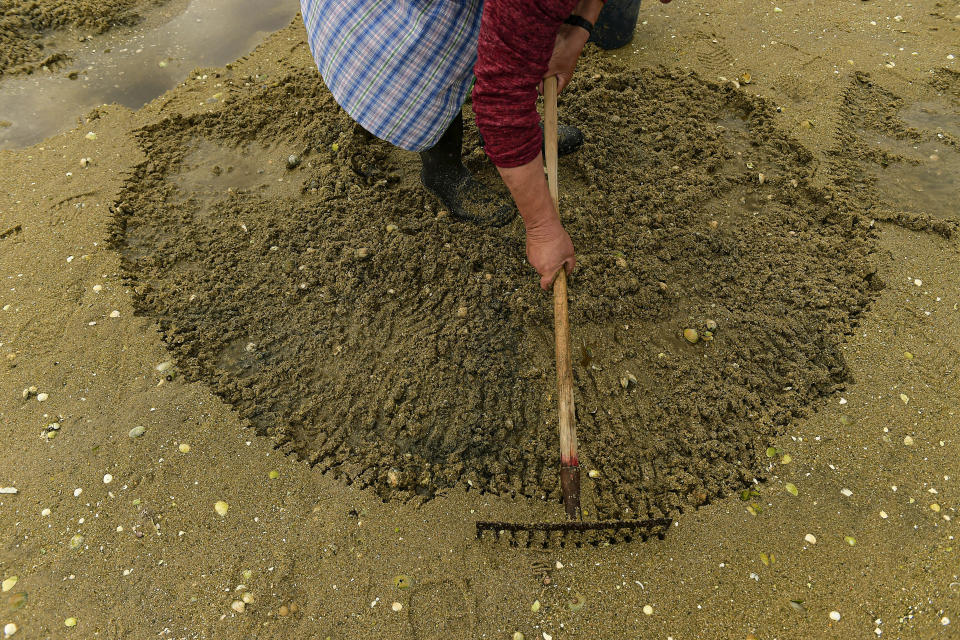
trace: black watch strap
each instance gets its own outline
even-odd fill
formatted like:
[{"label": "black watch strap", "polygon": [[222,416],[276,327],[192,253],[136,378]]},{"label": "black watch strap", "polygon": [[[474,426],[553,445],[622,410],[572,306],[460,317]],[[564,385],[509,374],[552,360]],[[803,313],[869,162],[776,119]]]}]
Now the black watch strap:
[{"label": "black watch strap", "polygon": [[591,33],[594,25],[584,18],[580,16],[572,14],[564,20],[564,23],[580,27],[584,29],[589,33]]}]

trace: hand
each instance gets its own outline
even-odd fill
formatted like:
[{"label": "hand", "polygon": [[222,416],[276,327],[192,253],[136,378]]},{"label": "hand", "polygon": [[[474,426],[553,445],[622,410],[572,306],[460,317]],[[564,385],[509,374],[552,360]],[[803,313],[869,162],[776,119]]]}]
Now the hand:
[{"label": "hand", "polygon": [[564,267],[568,275],[573,271],[576,262],[573,244],[568,234],[559,219],[555,217],[553,222],[537,227],[528,227],[526,233],[526,253],[528,260],[541,276],[540,285],[545,290],[549,290],[560,268]]},{"label": "hand", "polygon": [[[558,79],[558,92],[562,91],[572,78],[579,56],[590,35],[585,29],[573,25],[563,24],[558,31],[553,52],[544,78],[556,75]],[[538,89],[542,92],[542,81]]]}]

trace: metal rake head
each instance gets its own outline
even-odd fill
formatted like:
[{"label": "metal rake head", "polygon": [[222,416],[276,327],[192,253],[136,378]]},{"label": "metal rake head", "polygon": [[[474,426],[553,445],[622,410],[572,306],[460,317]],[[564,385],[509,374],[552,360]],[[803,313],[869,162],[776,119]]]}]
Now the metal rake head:
[{"label": "metal rake head", "polygon": [[644,541],[654,536],[662,539],[672,522],[670,518],[640,520],[616,520],[585,522],[581,521],[573,521],[554,523],[513,523],[498,521],[477,521],[476,526],[477,539],[492,539],[499,542],[507,542],[510,546],[523,547],[561,547],[570,545],[579,547],[588,544],[596,546],[605,543],[616,543],[629,542],[636,539]]}]

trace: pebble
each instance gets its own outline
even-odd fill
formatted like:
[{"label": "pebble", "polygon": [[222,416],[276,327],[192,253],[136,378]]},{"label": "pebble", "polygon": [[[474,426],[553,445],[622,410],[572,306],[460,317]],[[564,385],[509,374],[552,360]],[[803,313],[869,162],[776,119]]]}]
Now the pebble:
[{"label": "pebble", "polygon": [[165,371],[173,366],[173,361],[166,361],[156,365],[155,369],[159,372]]},{"label": "pebble", "polygon": [[37,394],[37,401],[40,402],[44,402],[49,398],[49,394],[45,393],[41,393]]},{"label": "pebble", "polygon": [[103,286],[99,284],[92,286],[92,290],[96,293],[98,293],[102,291]]},{"label": "pebble", "polygon": [[541,604],[539,600],[535,600],[533,604],[531,606],[531,612],[536,613],[540,610],[541,606]]},{"label": "pebble", "polygon": [[67,627],[73,627],[77,625],[77,618],[73,617],[70,617],[65,619],[64,624]]},{"label": "pebble", "polygon": [[244,613],[246,604],[241,600],[236,600],[231,604],[231,608],[238,613]]},{"label": "pebble", "polygon": [[398,230],[398,226],[394,224],[388,224],[386,227],[386,231],[389,232],[394,232]]},{"label": "pebble", "polygon": [[921,279],[918,278],[913,280],[914,285],[918,287],[922,286],[923,283]]},{"label": "pebble", "polygon": [[595,469],[591,469],[590,471],[589,469],[588,476],[591,478],[597,478],[601,475],[599,471]]},{"label": "pebble", "polygon": [[284,617],[288,615],[289,614],[289,610],[287,606],[282,604],[279,608],[278,613],[279,616]]},{"label": "pebble", "polygon": [[619,258],[616,258],[616,263],[618,267],[623,268],[627,268],[628,264],[625,258],[621,257],[617,257]]},{"label": "pebble", "polygon": [[294,154],[290,154],[287,159],[287,168],[292,169],[296,168],[300,163],[300,157]]},{"label": "pebble", "polygon": [[888,514],[884,511],[882,509],[879,513],[879,514],[882,519],[886,519],[888,518]]},{"label": "pebble", "polygon": [[366,259],[370,254],[369,248],[365,247],[359,247],[356,252],[356,256],[360,259]]},{"label": "pebble", "polygon": [[103,481],[105,484],[109,484],[113,481],[113,477],[112,475],[108,473],[103,476]]},{"label": "pebble", "polygon": [[696,329],[688,328],[683,330],[683,336],[691,345],[697,342],[699,338],[699,334]]},{"label": "pebble", "polygon": [[48,516],[51,514],[51,510],[48,508],[44,508],[41,512],[41,516],[44,517]]},{"label": "pebble", "polygon": [[831,620],[835,621],[839,621],[841,618],[841,614],[837,611],[834,610],[829,613],[829,616]]},{"label": "pebble", "polygon": [[110,317],[113,318],[117,318],[121,315],[119,310],[114,310],[110,313]]},{"label": "pebble", "polygon": [[847,497],[848,497],[852,496],[853,492],[847,488],[843,488],[842,490],[841,488],[841,494]]},{"label": "pebble", "polygon": [[246,604],[252,604],[254,601],[254,597],[251,593],[247,592],[242,595],[241,600]]},{"label": "pebble", "polygon": [[807,533],[804,537],[804,540],[810,544],[816,544],[817,540],[816,537],[812,534]]},{"label": "pebble", "polygon": [[396,601],[392,603],[391,608],[394,612],[398,612],[402,610],[403,607],[402,603]]},{"label": "pebble", "polygon": [[214,509],[219,516],[225,516],[229,508],[229,504],[224,501],[217,501],[214,506]]},{"label": "pebble", "polygon": [[10,591],[16,584],[18,580],[18,576],[12,576],[3,580],[0,589],[4,592]]},{"label": "pebble", "polygon": [[74,497],[79,497],[83,491],[82,488],[76,488],[73,493]]},{"label": "pebble", "polygon": [[268,473],[268,477],[271,479],[275,479],[279,478],[279,474],[280,475],[278,470],[272,470]]},{"label": "pebble", "polygon": [[648,604],[644,606],[642,610],[645,615],[649,616],[653,614],[653,607]]},{"label": "pebble", "polygon": [[0,487],[0,494],[17,494],[19,490],[15,487]]},{"label": "pebble", "polygon": [[717,330],[718,326],[717,322],[712,319],[707,319],[705,322],[705,326],[707,330],[712,332]]},{"label": "pebble", "polygon": [[136,426],[130,430],[128,434],[130,438],[138,438],[144,434],[146,430],[146,428],[142,426]]},{"label": "pebble", "polygon": [[88,132],[85,136],[85,138],[92,141],[92,140],[96,140],[97,136],[96,133],[92,132]]},{"label": "pebble", "polygon": [[463,318],[467,317],[468,313],[468,308],[464,306],[459,306],[456,313],[457,317]]},{"label": "pebble", "polygon": [[182,453],[189,453],[191,449],[190,445],[186,443],[181,443],[178,447],[179,451]]},{"label": "pebble", "polygon": [[904,404],[908,404],[909,402],[909,398],[906,394],[900,393],[899,396],[901,400]]},{"label": "pebble", "polygon": [[84,157],[80,159],[79,163],[82,168],[86,168],[91,162],[91,158],[87,157]]},{"label": "pebble", "polygon": [[910,435],[906,435],[903,440],[903,444],[907,446],[911,446],[914,444],[914,440]]},{"label": "pebble", "polygon": [[69,544],[70,548],[75,549],[82,545],[84,539],[82,535],[76,534],[70,540]]},{"label": "pebble", "polygon": [[8,638],[16,633],[18,629],[17,625],[13,623],[8,623],[3,627],[4,637]]},{"label": "pebble", "polygon": [[516,631],[518,632],[514,632],[512,636],[512,640],[525,640],[525,636],[522,632]]},{"label": "pebble", "polygon": [[931,503],[930,508],[931,510],[937,513],[939,513],[941,509],[940,505],[936,503]]}]

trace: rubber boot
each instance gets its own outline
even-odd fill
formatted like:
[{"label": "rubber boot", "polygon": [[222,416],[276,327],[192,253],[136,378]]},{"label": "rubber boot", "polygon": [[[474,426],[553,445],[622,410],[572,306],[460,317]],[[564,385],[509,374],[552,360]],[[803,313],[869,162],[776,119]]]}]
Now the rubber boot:
[{"label": "rubber boot", "polygon": [[461,112],[453,120],[435,146],[419,154],[422,162],[421,180],[425,187],[440,200],[454,218],[484,226],[500,227],[509,223],[518,213],[509,195],[498,193],[476,180],[462,161],[463,123]]},{"label": "rubber boot", "polygon": [[[575,126],[569,125],[558,125],[558,147],[557,152],[559,158],[573,153],[583,145],[584,137],[580,129]],[[542,144],[541,152],[545,152],[544,144]],[[540,127],[543,131],[543,124],[541,121]]]}]

